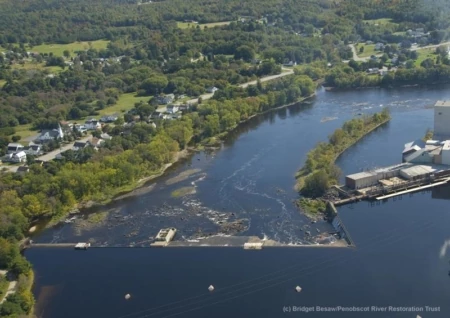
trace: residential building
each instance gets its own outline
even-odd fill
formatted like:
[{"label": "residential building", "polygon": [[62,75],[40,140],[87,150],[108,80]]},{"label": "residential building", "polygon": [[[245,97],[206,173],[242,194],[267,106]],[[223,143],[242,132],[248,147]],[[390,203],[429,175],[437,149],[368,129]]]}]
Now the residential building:
[{"label": "residential building", "polygon": [[86,148],[91,145],[90,144],[89,141],[83,142],[79,141],[76,141],[73,146],[72,149],[74,151],[78,151]]},{"label": "residential building", "polygon": [[57,129],[49,130],[42,130],[40,135],[38,136],[37,140],[43,142],[51,140],[60,139],[61,139],[65,136],[64,135],[63,131],[60,125],[59,124]]},{"label": "residential building", "polygon": [[189,110],[191,105],[189,104],[180,104],[182,105],[178,105],[179,112],[180,111],[185,111]]},{"label": "residential building", "polygon": [[379,42],[380,43],[376,43],[375,46],[375,50],[379,51],[383,51],[385,46],[384,44]]},{"label": "residential building", "polygon": [[112,114],[114,115],[106,115],[100,118],[100,122],[110,123],[115,121],[120,117],[116,114]]},{"label": "residential building", "polygon": [[18,168],[16,172],[19,174],[24,174],[28,172],[30,171],[28,170],[30,170],[28,166],[22,166],[18,167]]},{"label": "residential building", "polygon": [[89,142],[92,147],[97,150],[97,149],[103,145],[105,141],[103,139],[97,138],[93,137],[95,138],[92,138],[90,142]]},{"label": "residential building", "polygon": [[102,128],[101,123],[97,120],[93,118],[88,120],[87,120],[84,125],[87,130],[97,130]]},{"label": "residential building", "polygon": [[25,162],[26,160],[26,153],[23,151],[18,152],[13,154],[12,153],[11,162],[20,163]]},{"label": "residential building", "polygon": [[166,109],[166,112],[170,114],[174,114],[179,111],[179,106],[177,105],[168,105]]},{"label": "residential building", "polygon": [[30,155],[37,156],[41,155],[43,151],[41,145],[35,144],[30,144],[29,146],[24,148],[23,150],[26,154]]},{"label": "residential building", "polygon": [[76,130],[81,133],[83,133],[87,131],[86,127],[84,125],[76,124],[74,126],[75,130]]},{"label": "residential building", "polygon": [[24,146],[19,143],[9,143],[7,147],[7,152],[8,154],[12,154],[18,152],[19,152],[24,149]]},{"label": "residential building", "polygon": [[207,93],[212,93],[214,94],[218,89],[217,87],[209,87],[206,89]]},{"label": "residential building", "polygon": [[166,94],[168,95],[161,96],[157,96],[156,99],[159,105],[160,104],[165,105],[170,103],[174,101],[175,97],[174,94]]}]

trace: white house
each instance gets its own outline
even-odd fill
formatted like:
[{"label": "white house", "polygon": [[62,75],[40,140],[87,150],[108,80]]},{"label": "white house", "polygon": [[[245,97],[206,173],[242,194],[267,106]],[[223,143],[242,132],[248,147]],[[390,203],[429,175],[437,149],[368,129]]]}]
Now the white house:
[{"label": "white house", "polygon": [[87,131],[86,127],[84,125],[76,124],[75,123],[74,127],[78,132],[82,133]]},{"label": "white house", "polygon": [[26,154],[36,156],[40,156],[38,155],[42,154],[42,150],[41,145],[32,144],[27,147],[26,146],[23,150]]},{"label": "white house", "polygon": [[380,43],[376,43],[375,46],[375,50],[380,51],[384,50],[385,45],[384,44],[379,42]]},{"label": "white house", "polygon": [[214,93],[219,89],[216,87],[209,87],[206,89],[207,93]]},{"label": "white house", "polygon": [[170,114],[174,114],[179,111],[179,106],[177,105],[169,105],[168,107],[167,105],[166,112]]},{"label": "white house", "polygon": [[100,121],[103,122],[107,123],[116,121],[119,117],[117,114],[112,114],[114,115],[106,115],[100,118]]},{"label": "white house", "polygon": [[26,153],[23,151],[22,151],[12,154],[11,161],[17,163],[21,163],[26,161]]},{"label": "white house", "polygon": [[48,130],[42,130],[40,135],[38,136],[37,140],[41,141],[45,141],[57,139],[61,139],[65,136],[64,135],[63,131],[60,125],[58,125],[58,129]]},{"label": "white house", "polygon": [[7,152],[8,154],[12,154],[18,152],[19,152],[24,149],[24,146],[18,143],[9,143],[7,147]]},{"label": "white house", "polygon": [[90,119],[86,121],[84,127],[88,130],[96,130],[101,129],[101,124],[98,120],[94,119]]}]

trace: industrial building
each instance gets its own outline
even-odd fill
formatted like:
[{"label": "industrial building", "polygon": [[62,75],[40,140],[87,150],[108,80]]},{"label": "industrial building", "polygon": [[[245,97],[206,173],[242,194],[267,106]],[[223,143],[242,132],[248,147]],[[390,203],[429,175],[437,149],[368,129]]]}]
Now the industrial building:
[{"label": "industrial building", "polygon": [[409,163],[404,163],[398,165],[362,172],[346,176],[345,183],[346,187],[350,189],[357,190],[364,189],[376,186],[391,186],[410,180],[414,180],[423,176],[447,170],[449,168],[443,165],[423,164],[421,165]]},{"label": "industrial building", "polygon": [[450,139],[450,101],[437,101],[434,107],[434,137],[432,138],[439,140],[443,140]]},{"label": "industrial building", "polygon": [[402,155],[402,161],[405,162],[419,164],[435,164],[450,165],[450,140],[441,141],[435,140],[429,140],[425,142],[418,140],[405,144],[405,146]]}]

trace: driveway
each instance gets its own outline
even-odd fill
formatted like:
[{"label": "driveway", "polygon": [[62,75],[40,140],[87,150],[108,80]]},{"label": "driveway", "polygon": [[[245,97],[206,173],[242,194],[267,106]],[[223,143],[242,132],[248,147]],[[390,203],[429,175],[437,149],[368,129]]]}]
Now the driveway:
[{"label": "driveway", "polygon": [[[48,161],[54,160],[56,156],[62,152],[63,152],[72,148],[74,144],[74,141],[73,143],[67,144],[59,148],[39,157],[36,157],[37,160]],[[16,172],[19,166],[15,165],[16,166],[0,166],[0,171],[6,170],[8,172]],[[91,139],[92,137],[93,136],[88,136],[76,141],[79,142],[85,142]]]},{"label": "driveway", "polygon": [[[9,284],[8,288],[2,300],[0,300],[0,304],[1,304],[6,301],[6,298],[10,295],[15,293],[16,291],[17,281],[10,281]],[[1,270],[0,271],[0,275],[7,277],[7,271]]]}]

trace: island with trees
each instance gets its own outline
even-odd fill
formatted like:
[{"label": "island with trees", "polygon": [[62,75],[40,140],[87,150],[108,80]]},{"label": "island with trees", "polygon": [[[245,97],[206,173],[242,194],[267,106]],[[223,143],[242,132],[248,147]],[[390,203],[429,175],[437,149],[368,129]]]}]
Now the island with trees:
[{"label": "island with trees", "polygon": [[342,172],[335,164],[336,159],[346,150],[365,136],[386,123],[391,119],[388,109],[384,108],[381,112],[359,118],[355,118],[348,121],[343,124],[342,128],[337,129],[329,138],[328,142],[321,142],[307,154],[307,158],[305,164],[296,175],[297,181],[296,187],[302,197],[298,201],[298,205],[308,214],[313,216],[319,212],[325,212],[326,204],[326,199],[324,198],[331,186],[337,185]]}]

